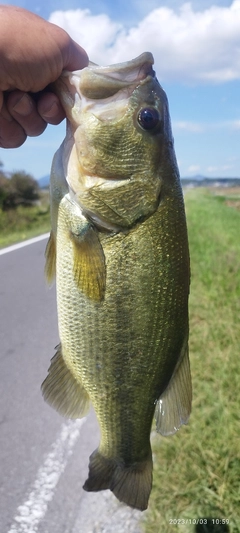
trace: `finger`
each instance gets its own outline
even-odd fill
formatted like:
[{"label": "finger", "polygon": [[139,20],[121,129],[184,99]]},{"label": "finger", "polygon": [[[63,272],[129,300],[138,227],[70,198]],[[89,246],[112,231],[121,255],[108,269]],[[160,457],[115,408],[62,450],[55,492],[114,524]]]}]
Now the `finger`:
[{"label": "finger", "polygon": [[35,102],[31,96],[23,91],[16,90],[9,93],[6,103],[7,104],[7,108],[11,116],[18,122],[25,132],[27,136],[36,136],[41,134],[45,129],[47,125],[43,118],[38,114],[37,106]]},{"label": "finger", "polygon": [[5,148],[16,148],[22,145],[26,139],[26,134],[22,127],[15,121],[8,111],[6,107],[5,103],[3,103],[0,114],[0,147]]},{"label": "finger", "polygon": [[37,104],[37,109],[39,114],[44,120],[50,124],[55,125],[59,124],[66,116],[58,97],[54,93],[50,92],[44,92],[39,97]]},{"label": "finger", "polygon": [[65,60],[63,67],[65,69],[71,71],[78,70],[88,66],[89,60],[88,56],[85,50],[73,40],[71,40],[70,45],[68,49],[68,53],[67,57],[64,58]]}]

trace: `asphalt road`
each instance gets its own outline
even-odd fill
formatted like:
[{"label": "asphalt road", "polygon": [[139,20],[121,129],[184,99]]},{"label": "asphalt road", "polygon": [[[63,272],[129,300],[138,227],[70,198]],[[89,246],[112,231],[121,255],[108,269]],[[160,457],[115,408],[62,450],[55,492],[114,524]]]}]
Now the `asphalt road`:
[{"label": "asphalt road", "polygon": [[83,491],[82,486],[87,476],[89,455],[97,447],[99,439],[99,430],[93,412],[86,419],[74,421],[64,420],[44,402],[41,395],[40,386],[47,373],[50,359],[54,354],[54,348],[59,341],[57,325],[55,288],[50,289],[46,286],[43,273],[44,269],[44,251],[46,244],[46,238],[21,248],[12,250],[0,255],[0,396],[1,400],[0,417],[0,533],[140,533],[139,520],[144,514],[120,504],[108,490],[98,493],[87,493]]}]

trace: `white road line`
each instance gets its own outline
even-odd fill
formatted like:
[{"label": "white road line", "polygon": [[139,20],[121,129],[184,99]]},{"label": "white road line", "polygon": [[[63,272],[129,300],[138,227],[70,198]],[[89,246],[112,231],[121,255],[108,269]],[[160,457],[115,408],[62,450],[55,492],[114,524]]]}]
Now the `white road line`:
[{"label": "white road line", "polygon": [[54,495],[54,492],[60,477],[67,465],[68,460],[72,453],[80,433],[81,428],[87,418],[80,419],[82,420],[69,421],[63,424],[58,438],[53,444],[49,453],[46,458],[43,465],[39,468],[35,482],[26,496],[25,501],[17,509],[17,513],[9,530],[8,533],[37,533],[39,524],[47,512],[48,506]]},{"label": "white road line", "polygon": [[37,237],[29,239],[24,241],[10,246],[2,249],[0,249],[0,255],[4,255],[5,254],[16,250],[35,243],[48,238],[49,237],[49,233],[45,233]]}]

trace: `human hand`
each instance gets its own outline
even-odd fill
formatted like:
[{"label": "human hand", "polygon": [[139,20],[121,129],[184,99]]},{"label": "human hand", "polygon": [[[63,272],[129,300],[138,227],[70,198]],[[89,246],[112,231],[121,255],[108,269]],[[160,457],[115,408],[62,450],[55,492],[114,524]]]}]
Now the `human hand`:
[{"label": "human hand", "polygon": [[57,80],[63,69],[70,70],[75,70],[83,68],[88,65],[88,58],[86,52],[76,43],[70,37],[65,31],[30,12],[18,7],[1,5],[0,10],[0,63],[1,67],[0,76],[0,146],[4,148],[13,148],[22,145],[28,136],[38,136],[45,130],[47,123],[54,124],[59,124],[65,116],[64,111],[57,96],[48,88],[49,84]]}]

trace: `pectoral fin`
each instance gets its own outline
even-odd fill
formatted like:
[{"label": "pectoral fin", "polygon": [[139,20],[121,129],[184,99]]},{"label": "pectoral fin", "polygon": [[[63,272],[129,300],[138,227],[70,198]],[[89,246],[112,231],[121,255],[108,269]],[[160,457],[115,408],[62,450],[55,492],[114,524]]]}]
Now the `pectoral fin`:
[{"label": "pectoral fin", "polygon": [[46,247],[45,254],[46,261],[45,266],[45,276],[48,283],[51,284],[55,277],[56,273],[56,241],[52,230]]},{"label": "pectoral fin", "polygon": [[155,411],[156,425],[157,432],[158,432],[165,436],[173,434],[179,429],[182,424],[187,424],[190,415],[191,409],[192,391],[191,382],[190,365],[188,351],[188,343],[186,342],[183,348],[183,353],[179,365],[173,375],[168,386],[157,402]]},{"label": "pectoral fin", "polygon": [[58,345],[56,355],[51,359],[51,363],[47,377],[42,384],[42,393],[45,401],[55,409],[62,415],[68,418],[83,418],[87,413],[90,406],[90,400],[88,394],[81,383],[75,379],[73,375],[66,365],[66,364],[62,355],[61,345]]},{"label": "pectoral fin", "polygon": [[90,299],[97,301],[103,300],[105,292],[106,278],[106,272],[104,252],[96,232],[89,224],[87,228],[78,235],[71,233],[70,235],[74,248],[74,263],[73,267],[75,280],[80,290]]}]

